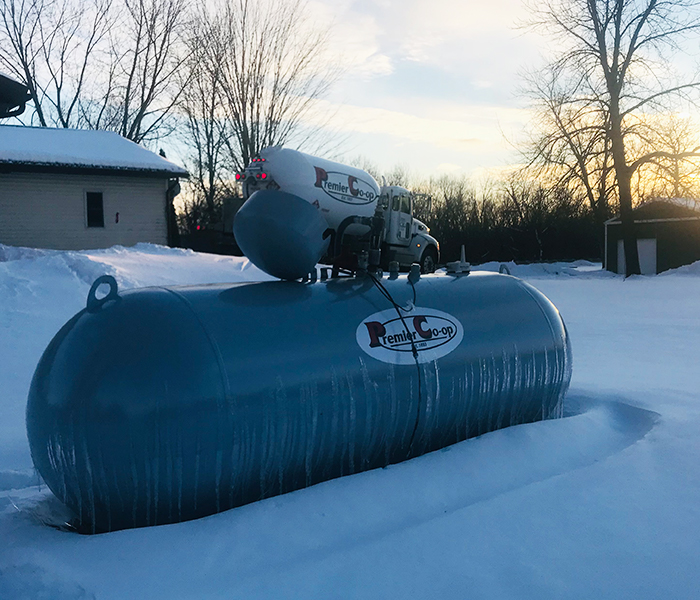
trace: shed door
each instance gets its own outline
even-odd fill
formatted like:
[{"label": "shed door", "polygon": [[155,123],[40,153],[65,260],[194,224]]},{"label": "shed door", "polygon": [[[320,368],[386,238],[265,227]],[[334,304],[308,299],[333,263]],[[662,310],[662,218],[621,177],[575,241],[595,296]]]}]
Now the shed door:
[{"label": "shed door", "polygon": [[[657,274],[657,246],[655,238],[643,238],[637,240],[637,244],[641,273],[644,275]],[[617,255],[618,274],[625,274],[626,269],[626,265],[624,253],[623,240],[618,240]]]}]

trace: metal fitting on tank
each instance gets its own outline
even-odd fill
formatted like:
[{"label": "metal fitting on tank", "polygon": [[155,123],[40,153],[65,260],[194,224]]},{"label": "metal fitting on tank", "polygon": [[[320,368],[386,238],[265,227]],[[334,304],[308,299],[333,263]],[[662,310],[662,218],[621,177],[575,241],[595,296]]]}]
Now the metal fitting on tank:
[{"label": "metal fitting on tank", "polygon": [[447,273],[453,275],[468,275],[470,272],[470,263],[466,262],[465,251],[465,247],[466,246],[462,245],[461,250],[460,261],[447,262]]},{"label": "metal fitting on tank", "polygon": [[412,285],[419,281],[421,273],[421,268],[419,263],[413,263],[410,268],[410,271],[408,276],[408,280]]},{"label": "metal fitting on tank", "polygon": [[357,271],[358,275],[362,275],[366,273],[368,269],[369,265],[369,255],[366,250],[362,250],[358,256],[358,262]]},{"label": "metal fitting on tank", "polygon": [[397,261],[390,261],[389,266],[389,279],[394,280],[398,278],[399,274],[399,262]]}]

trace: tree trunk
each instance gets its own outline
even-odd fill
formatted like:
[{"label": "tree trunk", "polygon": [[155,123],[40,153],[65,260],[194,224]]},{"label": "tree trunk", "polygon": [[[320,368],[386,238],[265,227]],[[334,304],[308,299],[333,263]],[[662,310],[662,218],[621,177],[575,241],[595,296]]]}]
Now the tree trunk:
[{"label": "tree trunk", "polygon": [[601,259],[604,264],[606,263],[606,255],[607,249],[605,245],[605,222],[609,217],[607,213],[607,202],[605,198],[599,198],[598,202],[592,211],[595,230]]},{"label": "tree trunk", "polygon": [[611,94],[610,113],[611,137],[611,144],[619,194],[620,212],[626,270],[625,277],[641,273],[640,269],[638,252],[632,207],[631,180],[632,173],[626,161],[621,119],[617,94]]},{"label": "tree trunk", "polygon": [[[634,221],[631,202],[631,192],[630,179],[628,176],[625,182],[618,182],[620,193],[620,211],[626,271],[625,277],[636,274],[641,274],[638,252],[636,233],[634,227]],[[626,184],[626,189],[623,193],[623,188]]]}]

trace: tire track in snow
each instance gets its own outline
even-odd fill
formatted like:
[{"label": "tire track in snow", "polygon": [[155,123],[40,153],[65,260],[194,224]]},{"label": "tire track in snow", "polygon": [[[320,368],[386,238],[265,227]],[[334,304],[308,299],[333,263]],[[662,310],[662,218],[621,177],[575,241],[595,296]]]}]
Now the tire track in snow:
[{"label": "tire track in snow", "polygon": [[[254,536],[256,529],[275,531],[269,540],[257,540],[259,564],[254,566],[244,547],[233,562],[248,568],[237,569],[236,577],[256,578],[274,564],[275,570],[284,571],[308,562],[316,562],[334,554],[371,544],[395,533],[417,527],[503,495],[589,466],[617,454],[646,436],[660,418],[657,413],[633,406],[618,396],[598,396],[572,390],[567,397],[564,418],[509,427],[468,440],[407,462],[329,482],[261,503],[278,500],[273,515],[265,511],[264,524],[256,519],[242,519],[240,523],[233,522],[233,537]],[[308,507],[325,506],[323,513],[309,514]],[[309,501],[304,494],[317,492],[323,497]],[[284,553],[279,552],[279,539],[285,539]],[[226,528],[226,524],[217,520],[218,526]],[[307,524],[299,533],[300,522]],[[230,516],[237,521],[234,509]],[[314,549],[308,542],[315,539]],[[236,551],[228,546],[227,552]]]}]

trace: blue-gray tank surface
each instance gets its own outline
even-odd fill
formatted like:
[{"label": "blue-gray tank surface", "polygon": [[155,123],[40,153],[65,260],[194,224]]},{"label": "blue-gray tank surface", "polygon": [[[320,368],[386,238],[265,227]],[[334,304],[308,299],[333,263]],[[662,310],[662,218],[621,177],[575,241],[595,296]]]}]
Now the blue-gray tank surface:
[{"label": "blue-gray tank surface", "polygon": [[73,317],[50,342],[37,367],[30,390],[27,409],[27,430],[34,464],[54,494],[73,511],[77,530],[90,533],[177,522],[196,518],[341,476],[396,463],[502,427],[560,416],[571,373],[571,353],[567,331],[556,307],[535,288],[511,276],[474,272],[467,277],[433,276],[419,278],[414,289],[405,277],[381,282],[404,310],[398,311],[368,278],[344,278],[314,283],[284,281],[140,289],[117,293],[115,281],[108,297],[98,300],[92,290],[87,308]]},{"label": "blue-gray tank surface", "polygon": [[300,279],[312,271],[328,249],[330,238],[328,234],[328,224],[317,208],[299,196],[276,190],[260,190],[253,193],[236,214],[234,222],[234,235],[237,243],[247,258],[260,269],[283,280],[293,280]]}]

